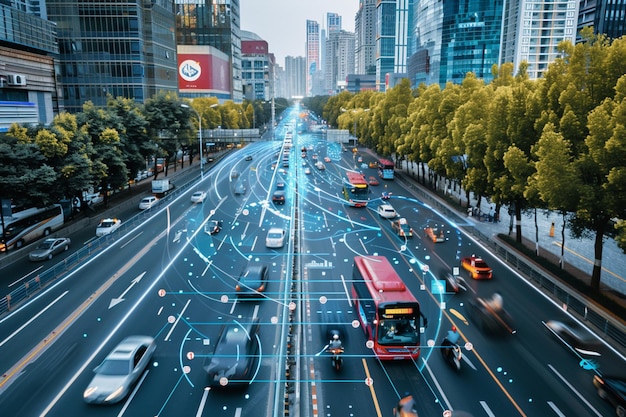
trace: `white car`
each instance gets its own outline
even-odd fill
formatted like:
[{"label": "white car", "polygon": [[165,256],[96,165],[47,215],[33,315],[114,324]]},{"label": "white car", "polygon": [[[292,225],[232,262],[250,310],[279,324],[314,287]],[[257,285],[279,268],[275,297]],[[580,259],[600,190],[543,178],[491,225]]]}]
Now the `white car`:
[{"label": "white car", "polygon": [[203,203],[207,195],[207,193],[203,191],[195,191],[191,196],[191,202],[195,204],[198,203]]},{"label": "white car", "polygon": [[154,196],[147,196],[149,197],[145,197],[140,201],[139,206],[138,206],[140,210],[145,210],[150,208],[155,205],[158,201],[158,199]]},{"label": "white car", "polygon": [[286,233],[285,229],[279,228],[270,228],[267,234],[266,239],[266,248],[281,248],[284,246]]},{"label": "white car", "polygon": [[394,218],[398,216],[398,215],[394,208],[389,204],[381,204],[378,208],[378,213],[380,217],[387,218]]},{"label": "white car", "polygon": [[106,218],[102,219],[96,229],[96,235],[98,237],[110,234],[116,230],[121,226],[122,222],[120,219],[114,218]]}]

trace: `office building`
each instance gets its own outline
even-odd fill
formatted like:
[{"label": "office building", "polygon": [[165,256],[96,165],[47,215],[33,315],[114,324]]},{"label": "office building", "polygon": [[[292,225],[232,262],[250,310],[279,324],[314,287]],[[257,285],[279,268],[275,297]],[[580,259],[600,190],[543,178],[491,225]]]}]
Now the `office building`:
[{"label": "office building", "polygon": [[360,0],[359,7],[355,17],[355,74],[376,74],[376,68],[376,0]]},{"label": "office building", "polygon": [[[180,55],[178,59],[180,92],[182,96],[191,97],[203,96],[208,94],[217,96],[221,99],[230,99],[236,102],[241,102],[243,98],[242,66],[239,5],[239,0],[176,0],[176,41]],[[224,79],[224,65],[228,66],[226,75],[228,79]],[[219,78],[213,75],[217,70]]]},{"label": "office building", "polygon": [[325,86],[327,94],[331,95],[345,89],[347,74],[354,74],[354,61],[355,41],[354,33],[341,30],[330,33],[329,37],[326,41],[326,64],[324,69],[325,81]]},{"label": "office building", "polygon": [[613,39],[618,38],[626,34],[626,0],[584,0],[579,3],[578,32],[584,27],[593,26],[595,33],[602,33]]},{"label": "office building", "polygon": [[307,69],[305,57],[300,56],[296,57],[290,56],[285,57],[285,67],[284,76],[280,78],[285,81],[285,93],[284,97],[289,99],[295,97],[306,97],[306,77]]},{"label": "office building", "polygon": [[320,73],[320,30],[318,22],[311,20],[306,20],[306,63],[307,67],[306,78],[306,96],[316,96],[321,87],[319,71]]},{"label": "office building", "polygon": [[241,30],[241,37],[242,59],[242,76],[244,92],[244,98],[248,100],[270,100],[270,75],[274,60],[269,51],[269,46],[267,42],[254,33]]},{"label": "office building", "polygon": [[59,69],[58,80],[61,84],[65,109],[71,112],[80,112],[85,101],[91,101],[97,106],[104,106],[109,96],[130,98],[142,102],[159,91],[176,91],[176,51],[174,39],[174,22],[172,0],[157,0],[146,2],[137,0],[123,3],[112,1],[87,2],[83,1],[47,0],[46,5],[48,19],[56,23],[59,46]]},{"label": "office building", "polygon": [[[0,63],[0,131],[6,131],[14,122],[24,125],[49,124],[61,109],[55,79],[55,57],[59,54],[55,24],[38,16],[38,13],[30,13],[26,6],[21,4],[3,4],[11,2],[2,2],[0,6]],[[44,10],[41,15],[46,16]]]}]

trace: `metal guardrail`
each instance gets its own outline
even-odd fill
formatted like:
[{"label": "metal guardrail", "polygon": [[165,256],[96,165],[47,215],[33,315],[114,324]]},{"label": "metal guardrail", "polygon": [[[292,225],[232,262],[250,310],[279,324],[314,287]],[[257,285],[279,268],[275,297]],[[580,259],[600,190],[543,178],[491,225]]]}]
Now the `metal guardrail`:
[{"label": "metal guardrail", "polygon": [[[89,243],[50,268],[36,275],[0,299],[0,317],[8,313],[21,303],[30,298],[55,280],[67,274],[81,262],[114,242],[151,216],[153,212],[160,209],[160,207],[184,193],[196,182],[197,177],[182,186],[178,186],[151,208],[138,213],[123,223],[118,230],[111,234],[103,236]],[[135,199],[129,200],[117,206],[116,209],[122,209],[132,205],[136,207],[139,200],[144,196],[140,196]],[[89,224],[92,219],[85,219],[84,223]]]},{"label": "metal guardrail", "polygon": [[[524,277],[540,288],[544,293],[561,302],[568,312],[589,323],[600,333],[614,342],[610,344],[622,353],[626,352],[626,326],[605,311],[600,307],[577,292],[573,291],[549,273],[531,262],[527,259],[500,242],[482,233],[475,227],[464,227],[464,231],[470,234],[494,250],[495,254]],[[464,221],[457,211],[453,210],[441,199],[412,182],[407,180],[403,175],[396,173],[396,178],[402,182],[404,186],[416,193],[420,199],[430,205],[449,219],[461,225]]]}]

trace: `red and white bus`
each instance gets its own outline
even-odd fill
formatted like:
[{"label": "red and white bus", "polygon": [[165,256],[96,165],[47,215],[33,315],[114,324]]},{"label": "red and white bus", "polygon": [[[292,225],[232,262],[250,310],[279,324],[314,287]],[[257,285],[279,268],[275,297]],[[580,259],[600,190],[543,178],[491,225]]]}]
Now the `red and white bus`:
[{"label": "red and white bus", "polygon": [[382,360],[392,360],[415,359],[419,357],[420,349],[420,305],[385,256],[358,256],[354,258],[352,297],[363,329],[377,357]]},{"label": "red and white bus", "polygon": [[379,159],[378,164],[378,173],[380,178],[385,179],[394,179],[394,171],[395,167],[393,162],[387,159],[382,158],[384,159]]},{"label": "red and white bus", "polygon": [[343,191],[345,199],[352,207],[365,207],[369,201],[370,195],[369,185],[363,174],[352,171],[347,171],[344,179],[343,186]]}]

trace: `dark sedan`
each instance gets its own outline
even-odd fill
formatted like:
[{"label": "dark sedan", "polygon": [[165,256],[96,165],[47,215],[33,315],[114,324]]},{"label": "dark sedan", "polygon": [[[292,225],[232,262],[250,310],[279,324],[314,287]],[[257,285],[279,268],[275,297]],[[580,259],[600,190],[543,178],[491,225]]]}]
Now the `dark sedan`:
[{"label": "dark sedan", "polygon": [[617,417],[626,417],[626,378],[611,377],[595,375],[593,381],[593,383],[597,390],[599,396],[610,403],[615,409]]},{"label": "dark sedan", "polygon": [[235,322],[222,326],[213,354],[205,362],[204,370],[207,372],[210,386],[221,387],[251,384],[258,371],[259,363],[259,353],[260,341],[257,335],[258,329],[258,320],[247,324]]},{"label": "dark sedan", "polygon": [[68,238],[47,238],[41,243],[36,247],[36,249],[29,253],[29,259],[32,261],[40,261],[52,259],[54,255],[68,250],[71,243],[71,240]]},{"label": "dark sedan", "polygon": [[284,204],[285,202],[285,192],[282,190],[278,190],[274,192],[272,196],[272,201],[276,204]]},{"label": "dark sedan", "polygon": [[268,273],[267,266],[263,265],[253,265],[247,267],[239,277],[238,282],[235,288],[239,297],[245,297],[262,296],[262,293],[266,290],[268,279]]}]

